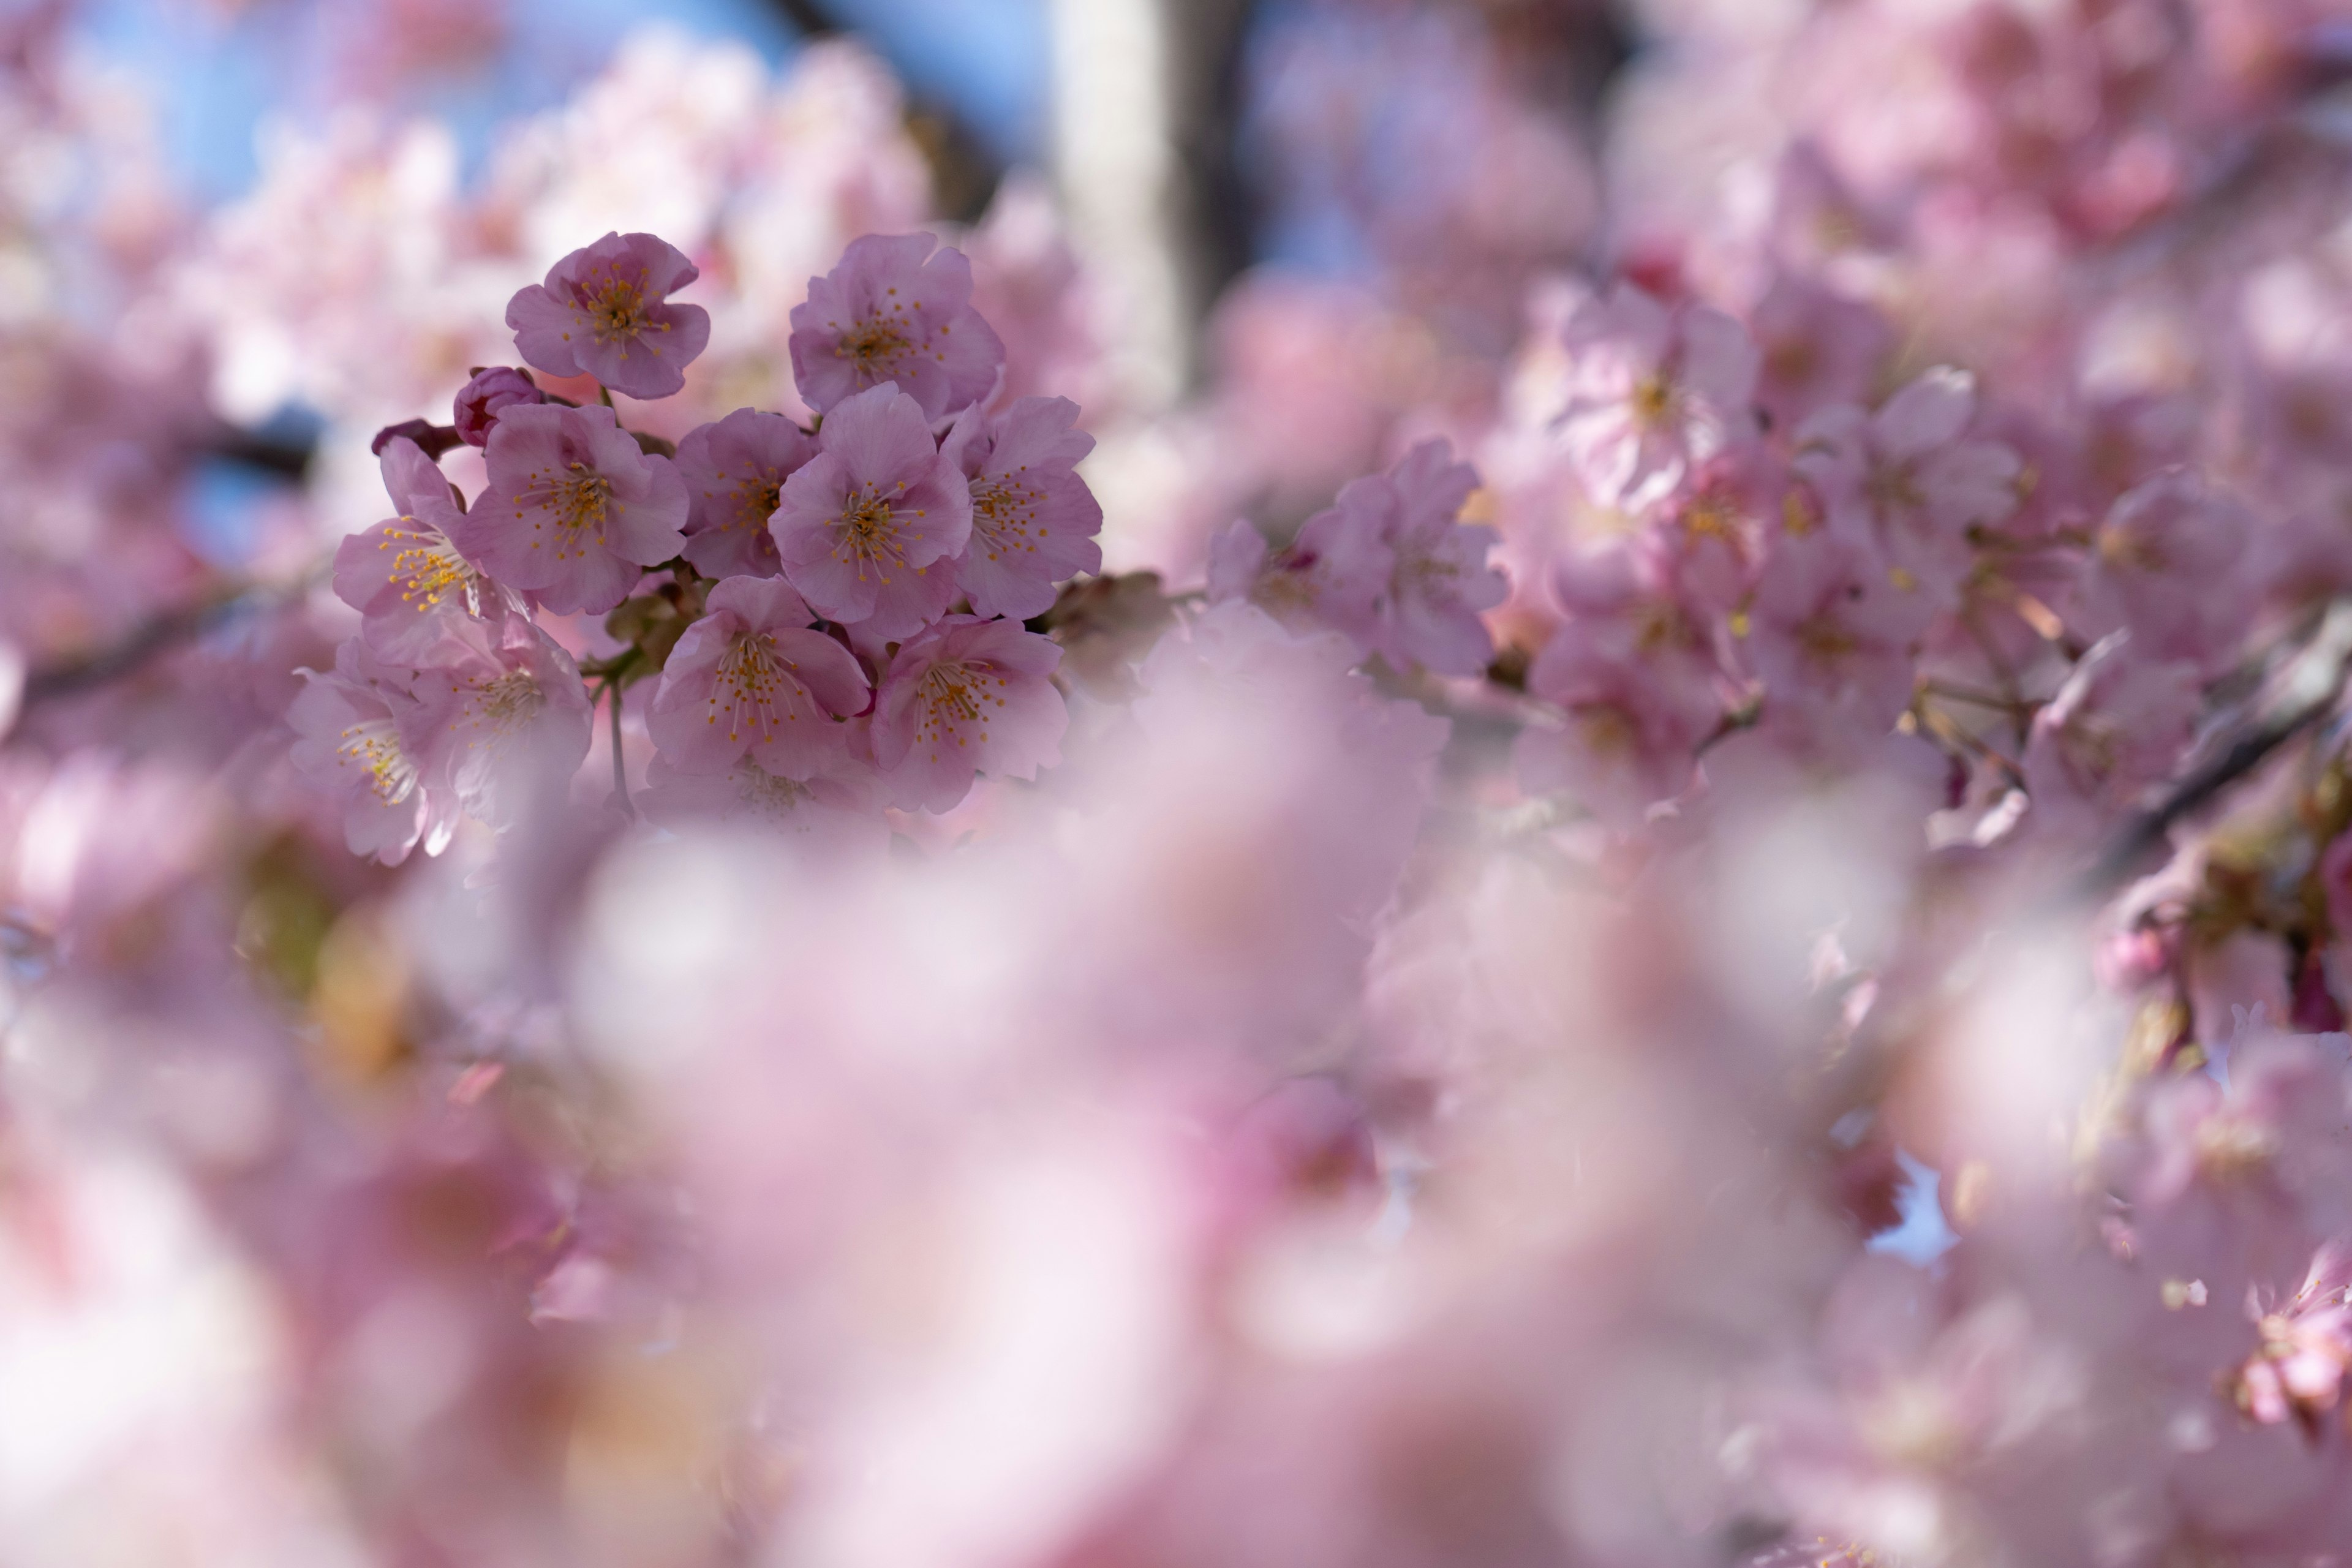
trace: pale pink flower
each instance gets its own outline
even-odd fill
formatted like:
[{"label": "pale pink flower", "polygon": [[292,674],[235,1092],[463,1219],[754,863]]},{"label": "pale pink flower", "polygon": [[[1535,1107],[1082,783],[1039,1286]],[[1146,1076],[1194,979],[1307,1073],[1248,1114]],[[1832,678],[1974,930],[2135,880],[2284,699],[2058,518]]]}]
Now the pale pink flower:
[{"label": "pale pink flower", "polygon": [[1471,676],[1482,673],[1492,658],[1493,642],[1479,613],[1500,605],[1508,594],[1507,581],[1485,560],[1499,536],[1491,527],[1458,523],[1459,512],[1479,482],[1474,468],[1454,462],[1449,444],[1437,439],[1419,445],[1386,474],[1358,479],[1342,489],[1333,509],[1302,530],[1301,542],[1328,528],[1332,536],[1376,540],[1391,558],[1387,578],[1363,613],[1331,622],[1355,637],[1367,653],[1376,653],[1400,670],[1420,666],[1443,675]]},{"label": "pale pink flower", "polygon": [[1814,732],[1843,731],[1857,738],[1883,736],[1911,700],[1916,624],[1913,609],[1888,581],[1888,567],[1867,544],[1820,529],[1778,541],[1759,581],[1743,655],[1765,685],[1768,713],[1801,715]]},{"label": "pale pink flower", "polygon": [[2279,1425],[2292,1418],[2315,1437],[2323,1418],[2340,1405],[2347,1379],[2352,1376],[2352,1247],[2336,1237],[2318,1248],[2296,1294],[2287,1302],[2266,1308],[2257,1299],[2247,1301],[2248,1314],[2255,1322],[2261,1346],[2238,1369],[2231,1393],[2241,1410],[2262,1425]]},{"label": "pale pink flower", "polygon": [[810,408],[825,415],[853,395],[891,383],[918,404],[929,421],[950,416],[990,394],[1003,363],[1003,349],[995,333],[969,305],[972,285],[970,261],[957,249],[937,249],[933,235],[867,236],[850,244],[832,274],[810,280],[807,301],[793,310],[790,352],[797,384]]},{"label": "pale pink flower", "polygon": [[1755,401],[1759,366],[1758,352],[1742,325],[1717,310],[1700,305],[1668,306],[1628,283],[1580,308],[1566,327],[1568,402],[1557,422],[1579,477],[1596,501],[1631,510],[1652,505],[1678,486],[1690,467],[1756,435]]},{"label": "pale pink flower", "polygon": [[807,779],[845,742],[838,720],[866,708],[869,685],[854,655],[832,637],[808,628],[813,618],[803,598],[781,578],[728,578],[710,590],[707,614],[688,628],[669,655],[646,721],[656,746],[683,773],[708,773],[726,771],[748,754],[766,773],[793,780]]},{"label": "pale pink flower", "polygon": [[1026,779],[1060,760],[1059,744],[1068,719],[1063,698],[1049,678],[1062,658],[1059,647],[1013,623],[960,616],[949,617],[899,647],[877,689],[872,729],[873,751],[901,805],[944,812],[964,798],[976,774]]},{"label": "pale pink flower", "polygon": [[560,377],[587,374],[615,392],[641,399],[664,398],[683,389],[685,367],[702,353],[709,337],[709,314],[700,306],[667,304],[667,296],[697,279],[698,270],[678,249],[649,234],[610,234],[562,259],[549,271],[544,284],[520,289],[507,307],[506,322],[515,332],[518,350],[531,367]]},{"label": "pale pink flower", "polygon": [[451,536],[461,529],[464,515],[460,500],[438,466],[411,440],[396,437],[386,444],[380,461],[383,480],[400,514],[343,540],[336,551],[333,582],[336,595],[362,614],[362,633],[375,652],[386,659],[415,665],[440,633],[438,611],[476,616],[502,614],[512,599],[462,554]]},{"label": "pale pink flower", "polygon": [[409,671],[384,667],[356,637],[339,647],[332,673],[303,669],[304,684],[287,713],[297,738],[289,756],[298,771],[332,787],[343,801],[345,839],[352,853],[372,857],[385,865],[399,865],[420,842],[428,855],[438,855],[447,846],[458,816],[457,796],[445,786],[424,776],[401,732],[400,719],[416,705],[406,686]]},{"label": "pale pink flower", "polygon": [[2084,618],[2092,631],[2130,628],[2137,658],[2185,659],[2208,667],[2234,651],[2244,634],[2251,595],[2246,578],[2247,543],[2256,531],[2252,512],[2190,468],[2159,474],[2118,498],[2097,530],[2082,594]]},{"label": "pale pink flower", "polygon": [[453,425],[462,441],[476,447],[485,447],[499,413],[509,406],[545,403],[548,398],[525,372],[513,367],[500,366],[477,370],[453,401]]},{"label": "pale pink flower", "polygon": [[1976,409],[1975,380],[1966,373],[1946,367],[1927,372],[1868,416],[1851,405],[1822,409],[1801,429],[1795,467],[1821,493],[1833,525],[1870,539],[1885,556],[1899,588],[1926,595],[1928,605],[1942,608],[1956,592],[1973,558],[1969,530],[1997,523],[2016,510],[2021,466],[2015,452],[2001,443],[1967,437]]},{"label": "pale pink flower", "polygon": [[453,790],[467,811],[502,827],[513,825],[530,803],[560,790],[588,752],[592,718],[591,701],[572,658],[523,616],[507,616],[494,622],[457,622],[436,650],[435,663],[416,673],[410,686],[415,703],[397,715],[401,741],[426,782]]},{"label": "pale pink flower", "polygon": [[1758,397],[1778,428],[1794,430],[1813,412],[1832,405],[1856,403],[1867,397],[1895,345],[1895,331],[1875,310],[1801,278],[1786,275],[1777,279],[1750,313],[1749,325],[1759,343],[1761,370]]},{"label": "pale pink flower", "polygon": [[959,579],[975,615],[1023,618],[1038,614],[1053,605],[1059,582],[1101,569],[1102,554],[1096,539],[1103,521],[1102,509],[1075,468],[1094,447],[1094,437],[1074,427],[1079,410],[1065,397],[1024,397],[992,417],[975,407],[965,411],[942,446],[970,479],[972,516],[971,540],[958,568]]},{"label": "pale pink flower", "polygon": [[1523,786],[1535,794],[1567,794],[1612,828],[1638,826],[1650,805],[1679,795],[1693,780],[1696,747],[1720,721],[1719,706],[1703,688],[1695,693],[1675,679],[1672,663],[1644,657],[1637,644],[1607,635],[1606,624],[1571,620],[1549,641],[1528,670],[1528,691],[1563,711],[1566,724],[1558,730],[1533,725],[1522,731],[1515,747],[1515,764]]},{"label": "pale pink flower", "polygon": [[819,433],[820,452],[786,479],[771,525],[786,576],[821,616],[845,623],[865,622],[875,637],[899,637],[937,619],[957,595],[954,561],[971,533],[971,496],[964,475],[934,442],[922,407],[897,387],[883,384],[858,394],[835,406]]},{"label": "pale pink flower", "polygon": [[2187,751],[2202,703],[2200,673],[2192,664],[2136,659],[2126,634],[2115,634],[2089,651],[2035,719],[2021,761],[2036,817],[2067,809],[2089,827],[2132,805],[2147,786],[2171,773]]},{"label": "pale pink flower", "polygon": [[650,821],[677,830],[698,824],[746,825],[770,828],[810,848],[879,850],[887,845],[891,830],[881,813],[886,791],[871,766],[840,752],[821,758],[818,770],[803,780],[773,775],[748,756],[715,774],[685,773],[658,752],[647,766],[646,787],[635,801]]},{"label": "pale pink flower", "polygon": [[1287,547],[1276,552],[1247,520],[1237,520],[1211,541],[1206,587],[1213,603],[1245,600],[1295,629],[1370,630],[1377,604],[1395,574],[1395,555],[1371,529],[1354,525],[1336,509],[1312,516]]},{"label": "pale pink flower", "polygon": [[559,613],[604,613],[619,604],[647,568],[681,553],[688,507],[685,486],[670,460],[646,453],[608,408],[513,405],[499,416],[486,449],[490,482],[454,534],[467,556],[507,584],[531,592],[542,605]]},{"label": "pale pink flower", "polygon": [[817,452],[816,444],[797,426],[781,415],[742,407],[714,423],[698,426],[677,444],[677,467],[688,491],[688,508],[684,554],[698,572],[712,577],[778,575],[782,566],[768,525],[779,504],[782,483]]}]

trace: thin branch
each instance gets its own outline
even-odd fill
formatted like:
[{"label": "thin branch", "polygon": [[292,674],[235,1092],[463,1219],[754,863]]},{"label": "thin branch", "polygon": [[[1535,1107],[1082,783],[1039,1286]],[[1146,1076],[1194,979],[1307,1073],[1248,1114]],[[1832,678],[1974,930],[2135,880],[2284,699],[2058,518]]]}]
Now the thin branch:
[{"label": "thin branch", "polygon": [[2271,710],[2225,749],[2182,779],[2165,798],[2127,823],[2077,885],[2078,895],[2095,901],[2130,879],[2145,856],[2161,843],[2174,826],[2206,806],[2234,784],[2251,774],[2283,746],[2327,716],[2336,707],[2352,664],[2352,600],[2338,600],[2328,608],[2318,632],[2295,666]]},{"label": "thin branch", "polygon": [[604,689],[610,710],[610,734],[615,798],[625,815],[634,820],[636,814],[627,786],[622,732],[622,689],[617,681],[607,681]]},{"label": "thin branch", "polygon": [[299,599],[310,587],[309,578],[286,586],[237,588],[163,614],[138,625],[113,645],[79,657],[39,668],[28,676],[23,692],[23,710],[94,689],[134,673],[156,658],[173,651],[242,613],[280,607]]}]

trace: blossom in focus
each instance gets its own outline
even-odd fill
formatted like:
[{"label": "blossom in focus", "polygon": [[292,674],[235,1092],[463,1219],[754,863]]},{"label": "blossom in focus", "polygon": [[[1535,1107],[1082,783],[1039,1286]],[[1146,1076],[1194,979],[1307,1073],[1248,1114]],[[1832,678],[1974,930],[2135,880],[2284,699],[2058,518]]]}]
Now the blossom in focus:
[{"label": "blossom in focus", "polygon": [[747,755],[766,773],[795,782],[812,777],[845,742],[836,719],[858,713],[866,706],[868,684],[856,659],[839,641],[808,628],[813,618],[801,596],[781,578],[730,577],[709,591],[706,615],[688,628],[669,655],[646,721],[656,746],[682,773],[707,773],[728,771]]},{"label": "blossom in focus", "polygon": [[1759,352],[1740,323],[1704,305],[1668,306],[1632,284],[1621,283],[1577,310],[1566,325],[1567,402],[1556,423],[1580,479],[1596,501],[1635,511],[1660,500],[1680,484],[1689,468],[1756,435],[1755,400],[1759,369]]},{"label": "blossom in focus", "polygon": [[416,706],[399,670],[383,666],[361,639],[352,637],[339,647],[332,672],[301,671],[305,682],[287,714],[296,738],[289,757],[298,771],[332,788],[342,802],[345,839],[352,853],[372,857],[385,865],[399,865],[420,842],[428,855],[439,855],[449,842],[458,816],[457,796],[438,781],[425,777],[399,721]]},{"label": "blossom in focus", "polygon": [[976,773],[1027,780],[1058,759],[1068,712],[1050,677],[1062,658],[1059,647],[1012,622],[958,616],[948,617],[898,648],[877,691],[872,731],[873,750],[900,805],[939,812],[950,808],[966,795]]},{"label": "blossom in focus", "polygon": [[1073,427],[1080,410],[1065,397],[1024,397],[992,416],[974,408],[966,410],[942,446],[970,479],[972,531],[957,574],[975,615],[1021,618],[1039,614],[1053,605],[1058,583],[1101,569],[1102,554],[1095,537],[1102,528],[1103,510],[1075,467],[1094,448],[1093,437]]},{"label": "blossom in focus", "polygon": [[868,236],[852,242],[833,273],[810,280],[807,300],[792,312],[790,351],[797,384],[810,408],[827,416],[840,403],[879,385],[895,383],[932,421],[952,415],[988,395],[1003,363],[1003,348],[993,331],[970,306],[972,283],[970,261],[955,248],[937,249],[933,235]]},{"label": "blossom in focus", "polygon": [[771,525],[786,576],[822,616],[845,623],[862,623],[877,637],[904,637],[937,618],[956,597],[955,557],[971,534],[971,489],[953,459],[939,451],[921,405],[898,387],[884,384],[835,405],[818,436],[819,453],[786,479]]},{"label": "blossom in focus", "polygon": [[557,262],[542,283],[520,289],[507,307],[506,321],[527,363],[555,377],[589,374],[614,392],[642,399],[665,398],[683,389],[685,368],[702,353],[709,339],[710,317],[701,306],[667,303],[667,296],[697,279],[698,271],[679,250],[650,234],[611,234]]},{"label": "blossom in focus", "polygon": [[485,447],[499,413],[510,405],[545,403],[546,396],[526,373],[514,367],[501,366],[478,370],[453,400],[454,426],[463,442],[477,447]]},{"label": "blossom in focus", "polygon": [[778,507],[784,481],[816,453],[817,446],[800,427],[782,416],[745,407],[691,431],[677,444],[677,467],[688,496],[684,554],[698,573],[713,577],[777,575],[782,568],[768,523]]},{"label": "blossom in focus", "polygon": [[532,593],[541,604],[559,613],[609,611],[625,598],[645,568],[680,553],[688,508],[685,486],[671,460],[645,452],[607,407],[514,405],[500,415],[487,444],[489,485],[459,523],[455,538],[467,555],[499,580]]},{"label": "blossom in focus", "polygon": [[454,791],[467,812],[503,827],[515,822],[530,802],[561,788],[588,752],[592,718],[590,700],[572,657],[525,616],[509,615],[490,622],[461,622],[435,650],[433,662],[415,674],[410,688],[415,701],[396,716],[402,743],[428,784]]},{"label": "blossom in focus", "polygon": [[1459,513],[1478,482],[1471,467],[1454,462],[1446,442],[1423,442],[1385,474],[1357,479],[1342,489],[1332,510],[1307,525],[1315,533],[1375,539],[1389,556],[1388,578],[1360,615],[1332,622],[1400,669],[1421,667],[1444,675],[1472,676],[1484,671],[1492,657],[1493,642],[1478,613],[1500,605],[1508,594],[1507,582],[1485,561],[1497,536],[1491,527],[1458,523]]},{"label": "blossom in focus", "polygon": [[497,612],[505,605],[505,594],[461,552],[451,536],[462,528],[463,510],[444,472],[412,440],[398,437],[386,443],[381,458],[382,477],[400,514],[345,539],[336,549],[333,584],[337,596],[362,614],[362,631],[376,655],[394,661],[419,662],[432,640],[441,635],[436,611],[478,616]]}]

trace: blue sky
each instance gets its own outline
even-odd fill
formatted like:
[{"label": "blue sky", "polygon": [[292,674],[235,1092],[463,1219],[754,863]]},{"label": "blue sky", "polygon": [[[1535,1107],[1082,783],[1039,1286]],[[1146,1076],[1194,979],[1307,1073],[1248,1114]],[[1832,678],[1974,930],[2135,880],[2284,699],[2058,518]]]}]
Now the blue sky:
[{"label": "blue sky", "polygon": [[[219,200],[247,189],[255,174],[255,130],[271,112],[314,113],[324,108],[314,88],[312,18],[322,7],[307,0],[274,0],[225,18],[184,0],[93,0],[79,19],[80,37],[104,58],[145,79],[154,95],[165,143],[190,189],[206,199]],[[1044,0],[827,0],[839,22],[863,30],[919,93],[944,101],[985,144],[1008,162],[1037,158],[1043,152],[1048,54]],[[414,105],[450,121],[473,160],[480,158],[499,121],[551,107],[596,68],[631,26],[661,20],[702,36],[740,37],[773,64],[787,59],[796,44],[793,30],[766,0],[509,0],[509,46],[487,68],[434,84]]]}]

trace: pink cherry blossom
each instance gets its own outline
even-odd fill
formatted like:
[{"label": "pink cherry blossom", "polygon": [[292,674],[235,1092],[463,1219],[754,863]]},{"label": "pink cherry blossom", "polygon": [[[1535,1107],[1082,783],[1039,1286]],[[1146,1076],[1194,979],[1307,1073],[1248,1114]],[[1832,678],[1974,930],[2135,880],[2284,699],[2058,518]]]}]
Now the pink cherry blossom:
[{"label": "pink cherry blossom", "polygon": [[589,697],[572,657],[526,617],[510,615],[492,622],[464,622],[435,649],[434,663],[417,671],[410,686],[415,701],[396,716],[403,745],[426,782],[453,791],[467,811],[502,827],[517,822],[530,803],[562,788],[588,752],[592,715]]},{"label": "pink cherry blossom", "polygon": [[2352,1377],[2352,1238],[2333,1238],[2316,1252],[2299,1289],[2290,1300],[2265,1310],[2250,1301],[2247,1314],[2254,1319],[2260,1348],[2240,1366],[2232,1393],[2241,1409],[2257,1422],[2275,1426],[2293,1418],[2315,1433],[2322,1419],[2339,1406],[2347,1377]]},{"label": "pink cherry blossom", "polygon": [[856,660],[837,640],[807,628],[813,618],[801,596],[779,578],[733,577],[710,590],[707,614],[686,631],[669,655],[646,721],[656,745],[679,771],[698,773],[725,772],[747,755],[770,775],[794,780],[809,779],[845,742],[837,720],[864,710],[870,688]]},{"label": "pink cherry blossom", "polygon": [[968,792],[976,773],[1025,780],[1057,761],[1068,715],[1062,697],[1049,678],[1061,660],[1061,649],[1013,623],[955,615],[900,647],[877,690],[872,732],[874,752],[900,805],[940,812],[953,807]]},{"label": "pink cherry blossom", "polygon": [[1500,605],[1509,593],[1505,577],[1485,562],[1498,535],[1491,527],[1458,523],[1459,512],[1478,484],[1475,469],[1454,462],[1448,443],[1433,440],[1419,445],[1386,474],[1356,480],[1342,489],[1328,522],[1310,519],[1309,530],[1378,541],[1391,557],[1387,578],[1364,613],[1333,622],[1401,670],[1418,665],[1443,675],[1469,676],[1482,673],[1492,658],[1492,640],[1478,613]]},{"label": "pink cherry blossom", "polygon": [[1909,702],[1913,685],[1913,648],[1918,623],[1902,591],[1888,581],[1888,567],[1868,544],[1818,528],[1808,533],[1780,540],[1758,583],[1742,656],[1763,681],[1768,714],[1798,716],[1820,732],[1845,731],[1859,737],[1885,734]]},{"label": "pink cherry blossom", "polygon": [[819,453],[786,479],[772,526],[785,575],[820,615],[835,621],[864,624],[877,637],[900,637],[935,620],[956,596],[954,558],[971,536],[972,503],[970,487],[952,459],[938,450],[922,408],[905,393],[887,384],[856,395],[832,408],[819,435]]},{"label": "pink cherry blossom", "polygon": [[506,321],[527,363],[553,376],[591,375],[615,392],[637,398],[665,398],[683,389],[685,368],[705,350],[711,328],[709,312],[699,306],[669,304],[667,297],[698,279],[698,270],[679,250],[651,235],[611,233],[552,267],[543,283],[519,290],[507,308]]},{"label": "pink cherry blossom", "polygon": [[297,770],[333,788],[342,802],[345,838],[351,852],[397,866],[421,843],[427,855],[439,855],[448,844],[458,816],[457,795],[438,781],[425,777],[401,731],[400,720],[416,706],[405,684],[409,672],[382,665],[361,640],[353,637],[338,648],[333,672],[301,671],[305,683],[287,713],[297,738],[290,757]]},{"label": "pink cherry blossom", "polygon": [[544,606],[561,613],[609,611],[626,595],[646,568],[680,553],[688,508],[686,488],[670,460],[645,453],[607,407],[511,406],[499,417],[486,450],[490,482],[453,535],[467,556],[511,586],[530,591]]},{"label": "pink cherry blossom", "polygon": [[1594,499],[1604,505],[1639,510],[1664,498],[1680,483],[1690,467],[1756,435],[1754,405],[1759,365],[1756,346],[1737,321],[1700,304],[1671,307],[1623,282],[1578,310],[1566,326],[1567,404],[1556,422],[1579,476]]},{"label": "pink cherry blossom", "polygon": [[942,447],[970,479],[972,515],[971,539],[957,574],[975,615],[1025,618],[1051,606],[1060,582],[1101,569],[1102,554],[1095,537],[1102,526],[1103,511],[1075,467],[1094,448],[1093,437],[1074,428],[1079,408],[1066,398],[1024,397],[992,417],[975,408],[966,410]]},{"label": "pink cherry blossom", "polygon": [[2140,657],[2184,659],[2208,666],[2233,652],[2245,629],[2244,615],[2249,595],[2243,543],[2254,524],[2244,505],[2192,469],[2176,469],[2152,478],[2118,499],[2095,533],[2091,561],[2083,589],[2087,624],[2099,632],[2127,626]]},{"label": "pink cherry blossom", "polygon": [[509,406],[545,403],[546,395],[523,370],[501,366],[478,370],[454,400],[454,426],[464,443],[478,447],[485,447],[499,413]]},{"label": "pink cherry blossom", "polygon": [[1640,648],[1607,633],[1608,623],[1570,622],[1545,646],[1528,670],[1528,691],[1565,713],[1562,728],[1528,727],[1516,743],[1515,764],[1524,787],[1537,794],[1567,794],[1612,827],[1638,826],[1648,806],[1681,794],[1693,780],[1697,745],[1714,729],[1721,715],[1707,690],[1676,684],[1671,664],[1645,658]]},{"label": "pink cherry blossom", "polygon": [[1211,541],[1207,591],[1213,602],[1247,601],[1293,628],[1318,627],[1370,635],[1378,603],[1395,574],[1395,555],[1371,528],[1357,523],[1334,508],[1311,517],[1286,548],[1272,551],[1263,534],[1246,520],[1237,520]]},{"label": "pink cherry blossom", "polygon": [[438,466],[412,441],[398,437],[387,443],[381,458],[382,475],[400,514],[344,540],[336,551],[333,584],[337,595],[362,614],[362,632],[376,653],[388,660],[416,663],[439,633],[437,612],[479,616],[500,614],[510,605],[510,596],[461,553],[451,535],[462,530],[465,516],[458,498]]},{"label": "pink cherry blossom", "polygon": [[1759,400],[1779,428],[1794,430],[1811,412],[1829,405],[1859,402],[1869,395],[1895,343],[1895,332],[1875,310],[1798,277],[1779,278],[1754,308],[1750,323],[1758,342],[1760,362]]},{"label": "pink cherry blossom", "polygon": [[816,453],[816,445],[799,426],[782,416],[743,407],[713,423],[698,426],[677,444],[677,467],[688,491],[689,507],[684,552],[690,564],[706,576],[777,575],[782,568],[768,522],[777,509],[783,482]]},{"label": "pink cherry blossom", "polygon": [[1949,601],[1971,563],[1970,529],[1999,522],[2016,510],[2021,466],[2014,452],[2002,444],[1966,437],[1977,404],[1973,378],[1959,370],[1932,369],[1892,396],[1874,415],[1848,405],[1823,409],[1800,430],[1796,469],[1813,483],[1829,509],[1832,522],[1871,539],[1895,570],[1937,605]]},{"label": "pink cherry blossom", "polygon": [[825,416],[847,399],[885,384],[895,384],[933,421],[952,415],[989,395],[1003,363],[1003,347],[987,323],[969,306],[972,285],[970,263],[960,250],[937,248],[933,235],[869,236],[852,242],[832,274],[810,280],[808,300],[793,310],[790,351],[797,385],[810,407]]},{"label": "pink cherry blossom", "polygon": [[636,796],[636,804],[652,821],[682,831],[698,824],[746,825],[772,829],[813,849],[878,851],[887,845],[890,829],[881,812],[885,789],[871,767],[840,751],[820,758],[818,770],[803,781],[771,773],[748,756],[718,773],[681,772],[666,755],[656,754],[648,764],[646,789]]},{"label": "pink cherry blossom", "polygon": [[2031,737],[2021,760],[2036,816],[2048,818],[2074,805],[2078,825],[2101,827],[2113,814],[2132,806],[2147,787],[2175,769],[2188,749],[2201,703],[2201,681],[2195,665],[2138,660],[2132,658],[2127,633],[2116,633],[2086,653],[2054,698],[2035,715]]}]

